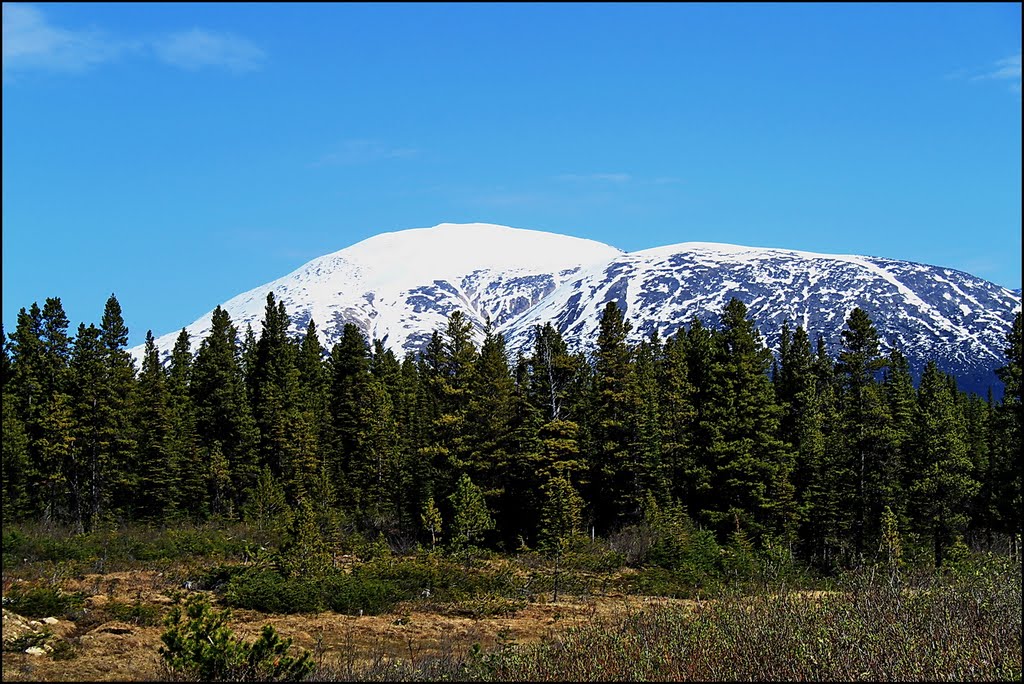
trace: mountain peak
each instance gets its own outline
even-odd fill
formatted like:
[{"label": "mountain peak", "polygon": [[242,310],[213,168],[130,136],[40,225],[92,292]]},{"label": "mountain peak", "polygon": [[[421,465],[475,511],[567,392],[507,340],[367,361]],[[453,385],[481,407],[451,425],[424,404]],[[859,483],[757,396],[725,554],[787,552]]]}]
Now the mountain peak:
[{"label": "mountain peak", "polygon": [[[369,339],[381,339],[398,353],[421,351],[433,331],[443,329],[452,310],[461,310],[480,332],[487,319],[506,339],[509,352],[529,352],[535,326],[552,322],[574,349],[589,349],[593,344],[605,302],[616,301],[634,327],[630,338],[637,341],[656,330],[665,339],[696,318],[715,326],[726,303],[734,297],[743,302],[770,348],[777,347],[782,322],[802,326],[814,340],[820,333],[832,351],[837,350],[846,318],[855,306],[866,310],[875,324],[884,348],[897,343],[917,373],[929,358],[960,379],[962,387],[980,390],[996,383],[992,370],[1005,363],[1002,347],[1022,298],[1019,293],[952,269],[876,257],[826,254],[705,242],[687,242],[628,253],[604,243],[560,234],[487,223],[442,223],[434,226],[383,233],[309,262],[288,275],[233,298],[223,305],[240,331],[248,324],[258,333],[268,292],[285,304],[294,334],[303,334],[310,319],[315,320],[323,343],[329,349],[341,336],[345,323],[355,323]],[[208,333],[212,311],[187,327],[194,347]],[[174,345],[175,332],[157,339],[157,347],[166,354]]]}]

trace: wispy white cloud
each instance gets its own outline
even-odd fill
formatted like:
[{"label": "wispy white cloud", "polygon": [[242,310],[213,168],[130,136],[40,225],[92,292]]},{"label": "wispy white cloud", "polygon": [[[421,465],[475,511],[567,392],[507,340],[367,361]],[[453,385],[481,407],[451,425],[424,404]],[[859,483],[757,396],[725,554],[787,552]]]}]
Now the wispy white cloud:
[{"label": "wispy white cloud", "polygon": [[994,66],[993,70],[975,77],[977,79],[994,79],[1015,80],[1020,81],[1021,77],[1021,53],[997,61]]},{"label": "wispy white cloud", "polygon": [[224,68],[236,72],[252,71],[260,68],[266,56],[265,52],[251,41],[230,33],[219,33],[194,28],[188,31],[170,34],[154,41],[153,50],[158,58],[168,64],[190,70],[196,70],[208,67]]},{"label": "wispy white cloud", "polygon": [[1007,83],[1010,90],[1018,94],[1021,94],[1021,52],[999,60],[984,69],[976,69],[972,70],[963,68],[957,69],[945,77],[952,79],[966,79],[970,81],[988,81],[993,80]]},{"label": "wispy white cloud", "polygon": [[100,63],[112,60],[129,50],[135,50],[142,46],[140,41],[117,40],[97,30],[72,30],[55,26],[48,21],[41,11],[31,5],[4,3],[2,7],[2,44],[3,72],[5,80],[16,72],[35,69],[70,72],[80,72]]},{"label": "wispy white cloud", "polygon": [[377,140],[361,139],[350,139],[343,142],[311,165],[315,167],[339,165],[355,165],[385,160],[410,158],[417,156],[419,152],[418,148],[389,145]]},{"label": "wispy white cloud", "polygon": [[82,72],[102,63],[112,61],[128,54],[155,57],[166,64],[190,70],[212,67],[237,72],[253,71],[261,67],[268,55],[258,46],[245,38],[230,33],[209,31],[199,28],[166,34],[152,38],[116,37],[96,28],[72,29],[56,25],[42,10],[32,4],[4,3],[2,7],[3,33],[3,74],[5,83],[17,73],[42,70],[66,72]]},{"label": "wispy white cloud", "polygon": [[1021,53],[1016,53],[1018,54],[996,61],[994,70],[976,77],[980,79],[992,79],[1008,81],[1010,89],[1020,95],[1021,89]]}]

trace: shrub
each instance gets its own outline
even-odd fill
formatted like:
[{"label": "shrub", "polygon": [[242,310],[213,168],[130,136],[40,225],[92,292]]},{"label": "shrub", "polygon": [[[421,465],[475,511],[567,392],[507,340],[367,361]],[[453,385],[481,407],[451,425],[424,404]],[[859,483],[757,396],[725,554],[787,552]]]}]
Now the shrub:
[{"label": "shrub", "polygon": [[37,586],[25,588],[16,585],[4,598],[4,604],[9,610],[27,617],[46,617],[67,615],[83,603],[84,597],[81,593],[67,593],[57,588],[46,586]]},{"label": "shrub", "polygon": [[111,601],[104,605],[104,610],[114,619],[143,626],[155,626],[161,623],[161,611],[159,606],[136,601],[131,603],[119,601]]},{"label": "shrub", "polygon": [[250,609],[270,613],[288,613],[317,612],[323,609],[321,598],[321,592],[316,590],[314,582],[296,577],[287,578],[274,570],[256,570],[235,574],[229,579],[225,589],[225,601],[229,606]]},{"label": "shrub", "polygon": [[642,569],[628,579],[628,592],[648,596],[658,596],[674,598],[690,598],[694,593],[694,588],[682,574],[665,568],[656,567]]},{"label": "shrub", "polygon": [[308,651],[303,650],[297,658],[288,655],[291,639],[281,639],[271,625],[265,625],[259,638],[253,644],[247,644],[236,638],[226,624],[230,615],[228,611],[214,611],[203,597],[193,596],[183,607],[174,607],[166,622],[168,630],[160,637],[164,644],[159,651],[171,675],[202,681],[298,681],[307,677],[314,667]]},{"label": "shrub", "polygon": [[388,610],[404,596],[395,583],[356,574],[349,575],[335,573],[313,577],[286,577],[273,570],[254,570],[234,574],[228,581],[225,591],[225,600],[229,606],[256,610],[269,613],[304,613],[328,610],[350,614],[379,614]]}]

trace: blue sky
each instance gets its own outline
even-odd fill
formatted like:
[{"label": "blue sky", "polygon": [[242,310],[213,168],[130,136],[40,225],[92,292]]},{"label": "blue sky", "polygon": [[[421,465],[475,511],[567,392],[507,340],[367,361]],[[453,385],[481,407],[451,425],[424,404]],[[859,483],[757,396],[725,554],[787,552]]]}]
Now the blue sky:
[{"label": "blue sky", "polygon": [[136,345],[150,328],[158,335],[180,329],[222,301],[292,271],[307,261],[378,233],[446,222],[489,222],[595,239],[630,251],[688,240],[892,257],[958,268],[1014,289],[1021,286],[1021,4],[1002,4],[222,4],[3,4],[3,324],[12,332],[19,308],[59,295],[73,324],[98,322],[108,295],[116,293]]}]

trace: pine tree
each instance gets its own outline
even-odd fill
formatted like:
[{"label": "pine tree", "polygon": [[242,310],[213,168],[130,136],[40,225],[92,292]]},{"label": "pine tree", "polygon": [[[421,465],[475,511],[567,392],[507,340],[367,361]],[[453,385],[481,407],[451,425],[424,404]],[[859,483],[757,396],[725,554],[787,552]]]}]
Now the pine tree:
[{"label": "pine tree", "polygon": [[640,476],[639,490],[644,494],[651,491],[659,501],[666,502],[670,499],[671,473],[663,451],[664,433],[664,421],[660,393],[660,382],[664,360],[663,347],[656,330],[652,330],[650,337],[636,346],[634,368],[637,398],[631,423],[633,432],[632,447],[639,462]]},{"label": "pine tree", "polygon": [[880,356],[878,334],[869,316],[863,309],[855,308],[848,317],[845,329],[842,333],[843,347],[836,366],[840,381],[843,433],[845,437],[844,452],[854,475],[854,508],[851,512],[854,553],[858,561],[862,559],[865,552],[878,546],[881,513],[885,502],[884,492],[891,486],[884,481],[885,437],[887,414],[884,397],[876,377],[884,367],[886,361]]},{"label": "pine tree", "polygon": [[667,339],[664,346],[663,359],[658,376],[659,391],[657,396],[662,408],[663,422],[663,452],[669,487],[669,497],[693,502],[696,498],[697,479],[696,475],[697,467],[693,446],[694,438],[694,426],[698,412],[693,402],[697,391],[690,378],[688,359],[688,342],[685,328],[680,327],[675,334]]},{"label": "pine tree", "polygon": [[633,444],[633,433],[630,421],[638,412],[638,397],[632,351],[626,340],[632,326],[614,301],[609,301],[602,313],[594,358],[593,411],[591,418],[591,501],[593,505],[596,525],[604,529],[638,516],[643,496],[640,461]]},{"label": "pine tree", "polygon": [[278,560],[278,567],[287,576],[315,579],[322,577],[330,571],[333,565],[330,550],[324,537],[314,508],[308,499],[303,499],[298,505],[288,540],[282,545]]},{"label": "pine tree", "polygon": [[979,486],[973,475],[973,465],[969,457],[964,432],[964,423],[947,379],[933,361],[929,361],[922,376],[918,393],[919,403],[917,445],[917,454],[911,470],[915,474],[910,487],[910,503],[913,525],[920,535],[931,541],[936,567],[942,567],[946,549],[952,544],[956,535],[963,533],[968,523],[966,512],[968,501],[977,493]]},{"label": "pine tree", "polygon": [[470,548],[480,541],[486,532],[493,529],[495,525],[494,521],[486,504],[483,494],[467,474],[463,474],[456,484],[455,490],[449,497],[453,513],[451,532],[451,544],[455,550],[464,550]]},{"label": "pine tree", "polygon": [[189,333],[183,328],[179,334],[172,350],[167,370],[167,388],[171,422],[169,468],[172,478],[169,515],[204,519],[209,513],[208,493],[205,472],[207,466],[201,459],[199,440],[196,430],[196,412],[190,392],[193,360]]},{"label": "pine tree", "polygon": [[171,506],[173,493],[172,482],[174,474],[171,470],[172,438],[173,421],[165,373],[160,363],[152,332],[147,330],[142,367],[138,380],[138,448],[139,460],[138,481],[134,509],[143,519],[160,520]]},{"label": "pine tree", "polygon": [[274,477],[269,468],[265,466],[257,479],[256,484],[250,491],[246,497],[246,501],[242,508],[242,514],[243,518],[261,532],[269,532],[276,535],[285,532],[291,528],[293,517],[292,509],[287,502],[284,490],[278,479]]},{"label": "pine tree", "polygon": [[241,505],[243,492],[253,486],[259,471],[256,458],[257,430],[249,408],[238,358],[236,330],[225,310],[218,306],[213,313],[210,331],[200,345],[192,366],[190,392],[195,411],[195,425],[200,455],[206,453],[204,462],[209,464],[215,454],[222,457],[215,480],[219,483],[224,479],[221,470],[227,470],[227,484],[219,484],[210,492],[220,497],[216,503],[211,499],[211,513],[229,514]]},{"label": "pine tree", "polygon": [[[104,354],[104,401],[98,406],[103,424],[103,442],[105,451],[103,485],[109,488],[109,503],[113,511],[123,514],[129,513],[140,478],[134,415],[136,369],[132,358],[127,351],[128,329],[124,324],[121,307],[115,295],[111,294],[105,305],[100,327],[100,339]],[[102,495],[92,497],[94,519],[104,513],[103,506],[107,497]]]},{"label": "pine tree", "polygon": [[699,318],[693,318],[687,333],[685,354],[688,377],[693,388],[692,403],[695,410],[691,423],[688,456],[684,471],[686,482],[685,493],[681,498],[689,503],[691,514],[699,524],[710,527],[714,526],[717,493],[713,490],[713,474],[715,465],[712,447],[719,438],[716,416],[715,399],[716,390],[711,371],[716,353],[716,337],[713,331],[705,326]]},{"label": "pine tree", "polygon": [[809,337],[800,325],[790,336],[787,324],[783,329],[782,338],[786,340],[786,344],[781,345],[779,379],[776,385],[778,401],[783,411],[780,424],[780,438],[789,445],[795,456],[792,479],[801,526],[806,526],[818,513],[815,509],[815,486],[820,485],[815,480],[816,471],[821,465],[825,449],[823,422],[815,364],[815,357],[812,352]]},{"label": "pine tree", "polygon": [[54,453],[52,461],[66,458],[65,477],[70,497],[69,508],[78,530],[90,531],[99,514],[106,510],[110,495],[109,475],[112,466],[109,441],[112,426],[108,424],[109,411],[106,381],[106,361],[100,331],[93,323],[86,327],[84,323],[79,325],[74,341],[70,369],[71,375],[72,417],[69,421],[74,427],[72,441],[75,447],[68,453]]},{"label": "pine tree", "polygon": [[353,324],[345,324],[340,342],[332,348],[329,367],[330,389],[329,397],[332,430],[330,455],[328,469],[332,476],[340,498],[346,511],[351,514],[357,514],[357,485],[352,479],[357,453],[364,438],[363,409],[371,378],[369,370],[369,351],[363,333]]},{"label": "pine tree", "polygon": [[277,302],[272,291],[267,296],[261,333],[256,344],[252,374],[249,380],[251,391],[253,416],[259,433],[258,459],[261,466],[268,466],[275,475],[284,479],[287,487],[295,497],[303,486],[303,478],[298,474],[308,469],[294,462],[296,455],[293,448],[298,436],[296,432],[301,422],[296,414],[299,410],[298,401],[299,372],[295,364],[294,351],[287,334],[289,320],[283,302]]},{"label": "pine tree", "polygon": [[429,497],[421,514],[421,522],[424,530],[430,534],[431,540],[431,550],[435,548],[440,538],[442,527],[442,520],[441,515],[435,504],[433,497]]},{"label": "pine tree", "polygon": [[544,488],[545,498],[541,519],[541,529],[539,537],[540,547],[553,555],[563,555],[570,549],[573,539],[581,534],[583,500],[565,475],[557,475],[549,480]]},{"label": "pine tree", "polygon": [[29,451],[29,439],[23,422],[17,414],[14,397],[4,388],[2,402],[2,513],[4,522],[16,521],[29,513],[29,476],[30,472]]},{"label": "pine tree", "polygon": [[743,530],[757,541],[772,537],[789,540],[796,521],[796,502],[791,480],[794,456],[779,438],[779,420],[781,412],[775,401],[774,392],[768,373],[771,355],[765,347],[742,302],[733,297],[723,310],[721,331],[716,335],[716,352],[710,371],[713,440],[711,446],[713,490],[717,498],[709,510],[709,516],[723,538],[731,531]]},{"label": "pine tree", "polygon": [[512,446],[509,440],[514,417],[514,401],[515,385],[507,359],[504,338],[493,331],[489,319],[484,331],[485,335],[472,377],[469,405],[466,420],[470,450],[467,471],[480,486],[496,513],[499,529],[505,529],[516,518],[521,502],[511,499],[506,488],[512,485]]},{"label": "pine tree", "polygon": [[1022,436],[1024,432],[1024,402],[1021,397],[1024,386],[1024,372],[1021,365],[1024,360],[1024,343],[1022,339],[1021,311],[1017,311],[1006,342],[1005,352],[1007,363],[996,371],[998,378],[1005,384],[1002,402],[996,411],[995,424],[1000,437],[992,456],[996,461],[993,466],[1003,484],[994,495],[999,518],[1001,530],[1015,537],[1016,552],[1020,554],[1020,537],[1022,529],[1022,464]]},{"label": "pine tree", "polygon": [[555,564],[553,595],[553,601],[558,602],[559,581],[560,577],[559,567],[562,557],[572,549],[573,541],[580,536],[581,515],[583,501],[567,477],[560,475],[550,479],[545,488],[546,498],[542,512],[539,540],[541,549],[554,558]]}]

